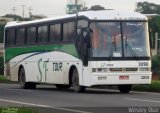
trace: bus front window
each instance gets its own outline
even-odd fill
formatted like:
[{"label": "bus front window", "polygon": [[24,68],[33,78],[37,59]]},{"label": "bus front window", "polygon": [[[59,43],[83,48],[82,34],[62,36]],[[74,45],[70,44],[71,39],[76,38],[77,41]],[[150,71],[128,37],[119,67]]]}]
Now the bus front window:
[{"label": "bus front window", "polygon": [[91,28],[93,32],[92,39],[91,37],[92,41],[92,53],[93,57],[122,57],[122,45],[121,41],[120,22],[94,22],[92,23],[91,24]]},{"label": "bus front window", "polygon": [[90,25],[91,30],[92,28],[92,36],[91,40],[92,44],[91,52],[93,57],[97,58],[95,57],[101,58],[99,57],[106,58],[114,58],[129,57],[134,59],[139,57],[148,57],[150,56],[149,47],[149,39],[147,26],[147,22],[93,22]]},{"label": "bus front window", "polygon": [[145,57],[149,56],[150,53],[149,53],[148,34],[147,26],[147,22],[122,22],[123,35],[124,43],[124,56],[127,57],[134,57],[132,56],[141,57]]}]

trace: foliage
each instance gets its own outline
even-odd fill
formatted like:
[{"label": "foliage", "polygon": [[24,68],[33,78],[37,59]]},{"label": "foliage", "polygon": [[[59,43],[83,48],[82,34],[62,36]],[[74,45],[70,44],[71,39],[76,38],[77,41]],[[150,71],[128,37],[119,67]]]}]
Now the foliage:
[{"label": "foliage", "polygon": [[150,28],[152,31],[153,32],[159,32],[160,34],[160,16],[155,16],[157,17],[153,17],[150,21],[149,19],[149,24]]},{"label": "foliage", "polygon": [[31,110],[32,109],[26,108],[19,108],[17,113],[39,113],[39,112]]},{"label": "foliage", "polygon": [[29,18],[22,18],[22,17],[18,15],[7,14],[4,16],[2,17],[9,18],[13,18],[14,21],[29,21],[37,19],[42,19],[47,17],[43,15],[31,15],[31,17]]},{"label": "foliage", "polygon": [[90,10],[104,10],[106,9],[102,6],[98,5],[95,5],[91,7]]},{"label": "foliage", "polygon": [[150,85],[135,85],[133,88],[133,90],[140,91],[145,91],[149,92],[147,91],[154,92],[160,92],[160,81],[156,80],[157,81],[152,81]]},{"label": "foliage", "polygon": [[41,15],[31,15],[30,20],[40,19],[47,18],[47,16]]},{"label": "foliage", "polygon": [[9,81],[4,75],[0,75],[0,82],[5,81]]},{"label": "foliage", "polygon": [[3,57],[0,57],[0,74],[3,74],[4,72],[4,62]]},{"label": "foliage", "polygon": [[137,7],[135,11],[145,14],[160,14],[160,5],[152,3],[144,2],[138,2],[137,5]]},{"label": "foliage", "polygon": [[155,55],[152,59],[152,71],[155,75],[156,74],[160,75],[160,56],[158,54],[156,57]]},{"label": "foliage", "polygon": [[23,107],[19,108],[21,107],[1,107],[0,110],[1,113],[42,113],[40,112],[39,112],[33,108],[29,108]]},{"label": "foliage", "polygon": [[[152,47],[150,48],[154,48],[155,46],[155,33],[158,33],[158,37],[160,37],[160,16],[155,16],[157,17],[153,17],[153,18],[149,20],[149,27],[151,34],[150,35],[152,38],[151,42],[152,40]],[[160,46],[160,40],[158,43],[158,49]]]},{"label": "foliage", "polygon": [[3,17],[9,18],[13,18],[15,22],[16,21],[22,21],[23,20],[21,16],[17,15],[7,14],[4,16]]},{"label": "foliage", "polygon": [[[137,4],[137,8],[135,10],[138,12],[145,14],[158,14],[160,15],[160,5],[152,3],[144,2],[138,2]],[[149,25],[150,35],[152,38],[152,42],[153,40],[152,45],[152,49],[155,45],[154,46],[155,35],[156,31],[159,35],[160,37],[160,16],[153,16],[154,17],[150,16],[152,17],[149,19]]]},{"label": "foliage", "polygon": [[5,25],[0,24],[0,43],[3,43],[4,29],[4,27]]}]

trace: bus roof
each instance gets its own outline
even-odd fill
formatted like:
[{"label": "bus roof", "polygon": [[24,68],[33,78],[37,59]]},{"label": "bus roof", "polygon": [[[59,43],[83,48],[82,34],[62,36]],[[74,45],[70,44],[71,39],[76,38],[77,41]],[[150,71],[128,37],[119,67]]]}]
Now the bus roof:
[{"label": "bus roof", "polygon": [[[82,16],[87,18],[91,20],[147,20],[147,17],[145,15],[135,12],[125,12],[113,10],[101,10],[99,11],[90,11],[78,12],[78,16]],[[48,22],[46,21],[58,20],[70,18],[72,18],[76,17],[76,14],[69,14],[71,15],[67,15],[56,17],[48,18],[37,20],[30,21],[20,22],[11,22],[7,23],[6,27],[10,27],[17,26],[26,25],[35,23]]]},{"label": "bus roof", "polygon": [[92,20],[147,20],[147,17],[145,15],[135,12],[124,11],[126,12],[122,11],[112,10],[101,10],[99,11],[90,11],[82,12],[78,15],[83,15],[87,17]]}]

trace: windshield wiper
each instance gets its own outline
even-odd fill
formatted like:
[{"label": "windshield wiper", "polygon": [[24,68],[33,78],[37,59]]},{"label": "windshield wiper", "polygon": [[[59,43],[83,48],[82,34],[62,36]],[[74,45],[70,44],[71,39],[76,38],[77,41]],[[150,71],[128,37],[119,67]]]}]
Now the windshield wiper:
[{"label": "windshield wiper", "polygon": [[114,35],[114,39],[111,45],[109,54],[110,60],[112,60],[113,54],[113,45],[114,47],[114,51],[117,51],[117,46],[116,37]]},{"label": "windshield wiper", "polygon": [[125,40],[125,44],[126,54],[127,52],[127,46],[130,51],[131,51],[132,55],[133,57],[134,55],[134,59],[135,57],[138,61],[138,57],[134,50],[132,49],[128,43],[128,39],[127,41],[128,37],[126,36]]}]

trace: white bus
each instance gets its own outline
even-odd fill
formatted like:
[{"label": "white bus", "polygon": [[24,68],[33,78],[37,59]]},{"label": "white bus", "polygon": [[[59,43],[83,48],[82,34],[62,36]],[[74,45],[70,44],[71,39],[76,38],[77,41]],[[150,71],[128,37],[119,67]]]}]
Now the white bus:
[{"label": "white bus", "polygon": [[11,81],[19,81],[21,88],[36,88],[36,85],[43,83],[51,84],[55,84],[57,88],[70,88],[72,85],[75,92],[84,92],[87,87],[102,85],[117,85],[121,93],[128,93],[134,84],[151,84],[151,62],[147,19],[144,15],[134,12],[121,12],[113,10],[104,10],[102,11],[88,11],[54,18],[50,18],[26,22],[16,22],[8,23],[5,27],[5,34],[4,38],[5,48],[4,56],[5,60],[5,74]]}]

